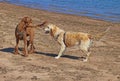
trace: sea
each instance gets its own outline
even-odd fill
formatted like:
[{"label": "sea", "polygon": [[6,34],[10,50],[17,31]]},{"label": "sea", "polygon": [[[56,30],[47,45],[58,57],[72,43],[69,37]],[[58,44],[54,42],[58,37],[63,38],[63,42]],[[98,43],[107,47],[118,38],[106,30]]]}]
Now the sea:
[{"label": "sea", "polygon": [[12,4],[28,7],[36,9],[46,10],[47,11],[60,13],[69,14],[81,16],[85,16],[94,18],[95,19],[106,20],[104,21],[118,22],[119,24],[120,20],[120,0],[0,0],[0,2],[6,2]]}]

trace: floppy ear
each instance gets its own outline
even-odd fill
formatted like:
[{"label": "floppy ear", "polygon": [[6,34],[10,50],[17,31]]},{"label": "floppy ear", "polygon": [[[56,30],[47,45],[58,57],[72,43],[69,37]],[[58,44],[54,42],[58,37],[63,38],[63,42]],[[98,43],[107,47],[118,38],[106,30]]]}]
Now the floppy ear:
[{"label": "floppy ear", "polygon": [[28,25],[30,23],[32,23],[32,19],[29,17],[28,16],[27,21]]},{"label": "floppy ear", "polygon": [[54,37],[55,33],[56,33],[57,29],[56,27],[52,27],[50,30],[50,35]]}]

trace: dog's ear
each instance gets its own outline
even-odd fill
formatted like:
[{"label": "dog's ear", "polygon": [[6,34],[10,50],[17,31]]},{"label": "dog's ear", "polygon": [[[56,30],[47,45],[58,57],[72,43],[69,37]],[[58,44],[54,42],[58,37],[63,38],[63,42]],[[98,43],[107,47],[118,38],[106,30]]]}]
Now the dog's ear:
[{"label": "dog's ear", "polygon": [[52,27],[50,30],[50,35],[54,37],[55,33],[56,33],[57,29],[56,27]]},{"label": "dog's ear", "polygon": [[27,19],[27,23],[32,23],[32,19],[30,17],[28,18]]},{"label": "dog's ear", "polygon": [[44,22],[36,26],[42,27],[44,26],[49,22],[45,21]]}]

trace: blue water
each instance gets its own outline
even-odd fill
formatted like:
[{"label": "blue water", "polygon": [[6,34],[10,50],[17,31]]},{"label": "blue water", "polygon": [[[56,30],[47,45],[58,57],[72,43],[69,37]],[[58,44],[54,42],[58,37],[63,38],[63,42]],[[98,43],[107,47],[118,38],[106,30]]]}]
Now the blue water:
[{"label": "blue water", "polygon": [[120,22],[120,0],[0,0],[0,2],[4,2],[2,1],[7,2],[13,4],[29,7],[33,8],[46,10],[49,11],[61,13],[72,14],[82,16],[86,16],[91,17],[97,19],[105,20],[115,22]]}]

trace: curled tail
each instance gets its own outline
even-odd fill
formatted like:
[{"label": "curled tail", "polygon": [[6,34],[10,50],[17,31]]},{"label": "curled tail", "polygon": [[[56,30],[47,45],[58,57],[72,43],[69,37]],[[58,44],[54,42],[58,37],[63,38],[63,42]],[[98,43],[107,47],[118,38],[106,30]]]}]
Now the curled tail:
[{"label": "curled tail", "polygon": [[92,36],[91,38],[95,40],[100,41],[110,29],[110,27],[108,27],[105,31],[98,34]]}]

